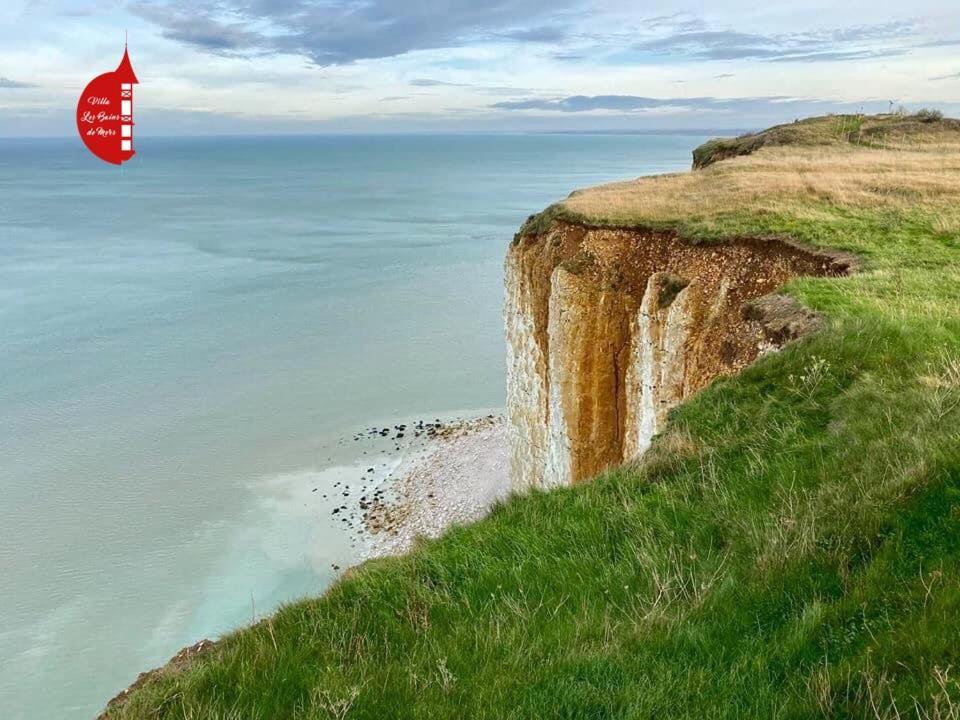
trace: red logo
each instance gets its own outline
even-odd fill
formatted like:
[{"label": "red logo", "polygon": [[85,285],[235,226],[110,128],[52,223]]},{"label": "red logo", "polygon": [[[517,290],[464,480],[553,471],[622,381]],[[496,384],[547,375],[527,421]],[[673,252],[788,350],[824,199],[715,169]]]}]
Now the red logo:
[{"label": "red logo", "polygon": [[133,85],[138,83],[125,45],[123,58],[115,71],[102,74],[91,80],[82,93],[78,103],[76,116],[78,131],[84,143],[93,154],[104,161],[118,165],[129,160],[135,153],[133,146]]}]

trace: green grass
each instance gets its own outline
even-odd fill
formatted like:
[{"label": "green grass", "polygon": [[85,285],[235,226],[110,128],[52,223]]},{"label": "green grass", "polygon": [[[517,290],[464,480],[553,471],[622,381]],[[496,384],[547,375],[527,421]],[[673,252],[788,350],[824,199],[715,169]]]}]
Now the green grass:
[{"label": "green grass", "polygon": [[286,606],[270,619],[231,635],[184,670],[170,670],[138,691],[111,718],[239,719],[398,718],[958,718],[960,712],[960,562],[960,235],[941,231],[936,212],[811,205],[803,215],[740,212],[677,222],[677,229],[692,236],[786,235],[808,243],[854,251],[864,258],[860,275],[795,281],[786,290],[828,317],[825,330],[757,363],[736,377],[721,379],[672,412],[668,429],[639,466],[617,469],[586,485],[512,498],[485,520],[424,545],[408,557],[370,562],[323,596]]}]

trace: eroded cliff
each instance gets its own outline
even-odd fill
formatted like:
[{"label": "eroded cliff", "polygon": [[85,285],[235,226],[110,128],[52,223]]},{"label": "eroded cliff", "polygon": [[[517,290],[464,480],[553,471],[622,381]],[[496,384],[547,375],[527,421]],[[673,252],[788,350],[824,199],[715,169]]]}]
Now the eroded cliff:
[{"label": "eroded cliff", "polygon": [[511,468],[515,487],[547,487],[583,481],[608,467],[640,456],[663,426],[669,409],[720,375],[736,372],[760,356],[808,330],[816,318],[788,298],[769,294],[797,275],[836,275],[848,272],[850,260],[774,239],[742,238],[719,244],[694,245],[669,232],[595,228],[557,220],[544,229],[523,229],[511,245],[506,262],[507,408],[512,427]]}]

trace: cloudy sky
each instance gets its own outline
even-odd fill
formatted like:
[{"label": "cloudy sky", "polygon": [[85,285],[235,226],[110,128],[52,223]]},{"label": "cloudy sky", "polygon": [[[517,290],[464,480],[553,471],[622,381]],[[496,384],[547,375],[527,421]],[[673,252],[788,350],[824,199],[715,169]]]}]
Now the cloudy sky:
[{"label": "cloudy sky", "polygon": [[672,129],[748,129],[813,113],[887,109],[891,102],[913,108],[933,105],[960,116],[960,9],[955,0],[766,2],[731,0],[698,3],[627,0],[160,0],[4,0],[0,5],[0,135],[72,135],[77,97],[89,78],[116,67],[128,31],[132,61],[141,82],[135,95],[139,134]]}]

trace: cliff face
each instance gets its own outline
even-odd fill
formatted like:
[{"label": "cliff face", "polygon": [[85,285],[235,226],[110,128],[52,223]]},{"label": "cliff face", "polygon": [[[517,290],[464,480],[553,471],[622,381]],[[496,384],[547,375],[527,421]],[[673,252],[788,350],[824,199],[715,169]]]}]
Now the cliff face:
[{"label": "cliff face", "polygon": [[663,426],[668,410],[721,374],[737,372],[760,355],[801,334],[813,321],[813,316],[784,297],[767,295],[796,275],[845,274],[849,262],[777,240],[745,239],[709,246],[692,245],[667,232],[593,228],[555,221],[546,231],[520,233],[511,245],[506,262],[507,408],[512,427],[512,473],[515,488],[556,486],[585,480],[608,467],[640,456]]}]

